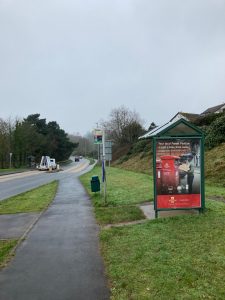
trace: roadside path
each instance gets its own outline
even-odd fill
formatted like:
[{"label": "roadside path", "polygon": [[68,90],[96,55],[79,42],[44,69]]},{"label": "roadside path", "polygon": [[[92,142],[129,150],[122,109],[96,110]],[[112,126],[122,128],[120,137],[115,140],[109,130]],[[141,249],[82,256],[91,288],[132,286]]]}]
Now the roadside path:
[{"label": "roadside path", "polygon": [[16,252],[16,256],[8,266],[0,272],[0,299],[9,300],[91,300],[102,300],[109,299],[109,293],[106,282],[103,263],[99,252],[98,237],[98,229],[93,216],[92,206],[90,201],[78,178],[73,175],[60,179],[58,192],[52,204],[42,216],[28,235],[27,239],[19,246]]}]

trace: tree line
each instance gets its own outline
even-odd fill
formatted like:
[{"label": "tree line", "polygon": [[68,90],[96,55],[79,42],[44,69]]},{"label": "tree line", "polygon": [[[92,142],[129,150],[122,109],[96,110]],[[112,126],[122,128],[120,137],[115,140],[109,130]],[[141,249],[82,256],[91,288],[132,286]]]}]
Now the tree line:
[{"label": "tree line", "polygon": [[[108,120],[102,120],[98,122],[99,125],[95,127],[97,127],[105,130],[106,140],[109,140],[113,142],[113,153],[122,147],[134,145],[133,143],[137,142],[139,137],[146,132],[143,126],[143,122],[137,112],[133,111],[128,108],[124,106],[120,106],[120,107],[112,109],[107,119]],[[93,132],[89,132],[84,136],[74,135],[70,135],[71,140],[78,143],[79,145],[74,152],[75,155],[81,155],[93,157],[98,159],[98,151],[99,153],[98,145],[94,145],[94,137]],[[152,122],[149,128],[153,128],[157,126]]]},{"label": "tree line", "polygon": [[4,120],[0,118],[0,168],[8,168],[10,165],[14,167],[28,166],[39,163],[42,155],[47,155],[56,159],[56,161],[62,161],[68,159],[74,148],[79,144],[71,142],[68,136],[64,130],[60,128],[56,121],[46,122],[46,119],[41,119],[39,114],[32,114],[21,120]]}]

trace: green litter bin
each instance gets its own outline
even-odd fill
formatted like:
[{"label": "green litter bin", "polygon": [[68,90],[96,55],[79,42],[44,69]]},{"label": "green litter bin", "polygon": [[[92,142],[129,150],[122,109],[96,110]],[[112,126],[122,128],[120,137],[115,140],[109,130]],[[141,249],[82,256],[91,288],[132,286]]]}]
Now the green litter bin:
[{"label": "green litter bin", "polygon": [[91,190],[92,192],[96,192],[100,191],[100,182],[99,177],[95,175],[96,176],[92,176],[91,183]]}]

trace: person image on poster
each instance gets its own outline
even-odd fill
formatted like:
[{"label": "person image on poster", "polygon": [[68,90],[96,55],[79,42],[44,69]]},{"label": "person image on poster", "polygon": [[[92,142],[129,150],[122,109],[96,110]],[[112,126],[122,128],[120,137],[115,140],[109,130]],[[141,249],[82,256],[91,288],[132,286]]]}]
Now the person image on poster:
[{"label": "person image on poster", "polygon": [[188,163],[189,169],[187,173],[187,181],[189,192],[189,194],[192,194],[192,188],[194,177],[194,166],[193,155],[189,155],[188,158]]},{"label": "person image on poster", "polygon": [[187,176],[189,169],[189,164],[187,160],[188,159],[182,159],[181,163],[180,161],[179,170],[179,175],[180,181],[179,179],[180,190],[178,192],[180,191],[181,192],[185,190],[185,188],[187,192]]}]

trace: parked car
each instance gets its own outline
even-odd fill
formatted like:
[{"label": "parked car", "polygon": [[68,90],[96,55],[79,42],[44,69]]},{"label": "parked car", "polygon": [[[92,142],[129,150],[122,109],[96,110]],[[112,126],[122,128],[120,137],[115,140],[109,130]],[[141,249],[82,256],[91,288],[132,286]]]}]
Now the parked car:
[{"label": "parked car", "polygon": [[79,157],[77,155],[75,158],[75,162],[79,162]]}]

